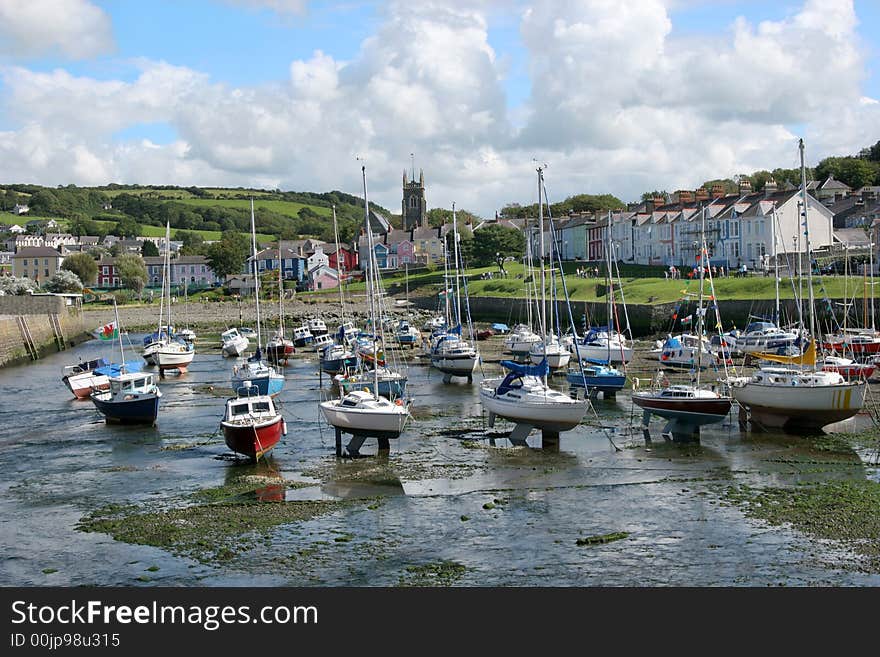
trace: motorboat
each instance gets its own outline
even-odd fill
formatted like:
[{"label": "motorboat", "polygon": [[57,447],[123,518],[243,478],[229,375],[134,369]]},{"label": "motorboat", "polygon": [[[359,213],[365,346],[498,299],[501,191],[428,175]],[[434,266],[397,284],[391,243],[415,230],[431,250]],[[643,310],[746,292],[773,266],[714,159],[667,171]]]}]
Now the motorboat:
[{"label": "motorboat", "polygon": [[107,423],[140,424],[155,424],[158,413],[159,404],[162,394],[155,382],[154,374],[142,372],[122,372],[118,375],[109,378],[109,389],[95,391],[89,395],[97,410],[104,416]]},{"label": "motorboat", "polygon": [[310,344],[315,340],[307,325],[303,325],[294,329],[293,337],[293,341],[296,348],[301,348]]},{"label": "motorboat", "polygon": [[225,331],[221,334],[221,351],[224,356],[237,357],[243,355],[250,345],[249,340],[244,336],[236,328],[232,328]]},{"label": "motorboat", "polygon": [[307,323],[307,327],[312,336],[317,337],[317,336],[326,335],[328,331],[327,327],[324,321],[319,318],[310,318]]},{"label": "motorboat", "polygon": [[157,349],[156,354],[156,365],[158,366],[160,373],[170,370],[177,370],[184,373],[194,358],[195,352],[193,343],[185,341],[181,339],[172,339]]},{"label": "motorboat", "polygon": [[505,348],[510,352],[516,355],[525,355],[529,354],[534,344],[542,342],[540,336],[530,329],[530,327],[524,324],[517,324],[505,338],[504,343]]},{"label": "motorboat", "polygon": [[798,333],[784,330],[776,326],[773,322],[765,321],[752,321],[745,328],[735,339],[735,346],[741,353],[748,354],[759,352],[774,352],[778,350],[797,346],[800,342]]},{"label": "motorboat", "polygon": [[287,432],[286,422],[271,396],[260,394],[257,386],[249,385],[246,380],[238,390],[238,395],[227,400],[225,412],[221,425],[226,445],[234,452],[245,456],[254,461],[266,456],[280,441]]}]

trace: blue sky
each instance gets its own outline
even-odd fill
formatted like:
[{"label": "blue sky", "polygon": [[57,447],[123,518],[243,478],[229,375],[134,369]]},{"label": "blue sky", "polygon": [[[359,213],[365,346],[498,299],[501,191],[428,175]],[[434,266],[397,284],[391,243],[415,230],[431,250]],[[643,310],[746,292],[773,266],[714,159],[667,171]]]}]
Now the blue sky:
[{"label": "blue sky", "polygon": [[[30,175],[28,182],[87,184],[106,176],[118,182],[189,184],[261,184],[316,191],[349,187],[356,179],[356,167],[344,166],[357,150],[378,163],[376,191],[386,205],[399,194],[391,173],[408,167],[411,151],[428,173],[438,206],[462,198],[487,215],[528,178],[532,156],[554,162],[559,196],[584,192],[637,196],[639,189],[698,185],[703,180],[771,166],[791,166],[794,137],[806,134],[812,162],[830,154],[844,154],[879,140],[878,109],[863,97],[880,99],[880,3],[875,0],[644,0],[612,7],[587,0],[450,0],[398,2],[275,0],[205,0],[133,2],[122,0],[30,0],[28,13],[14,0],[0,0],[0,131],[6,131],[10,152],[26,159],[0,159],[0,182]],[[746,48],[734,40],[736,20],[745,22]],[[44,44],[25,38],[39,28]],[[775,26],[766,34],[758,27],[766,20]],[[476,180],[481,188],[458,191]],[[294,61],[300,77],[291,84]],[[853,10],[858,25],[848,29]],[[717,137],[707,147],[704,134]]]}]

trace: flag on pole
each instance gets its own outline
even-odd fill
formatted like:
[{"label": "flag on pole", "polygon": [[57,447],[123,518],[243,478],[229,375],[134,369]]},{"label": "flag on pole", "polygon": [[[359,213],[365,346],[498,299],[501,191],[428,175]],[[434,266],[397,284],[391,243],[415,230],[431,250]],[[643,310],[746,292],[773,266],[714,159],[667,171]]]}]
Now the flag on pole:
[{"label": "flag on pole", "polygon": [[692,321],[692,315],[688,315],[681,320],[682,325],[686,324],[690,324]]},{"label": "flag on pole", "polygon": [[118,328],[115,321],[101,327],[101,328],[98,336],[100,340],[112,340],[118,338]]},{"label": "flag on pole", "polygon": [[444,297],[452,293],[453,290],[451,288],[447,288],[447,289],[440,291],[438,295],[440,297]]}]

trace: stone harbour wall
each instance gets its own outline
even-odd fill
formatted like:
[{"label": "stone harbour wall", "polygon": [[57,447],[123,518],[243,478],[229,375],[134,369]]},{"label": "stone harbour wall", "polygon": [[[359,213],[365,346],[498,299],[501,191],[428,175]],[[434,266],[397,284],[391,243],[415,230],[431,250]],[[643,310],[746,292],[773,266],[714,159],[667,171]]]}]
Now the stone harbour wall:
[{"label": "stone harbour wall", "polygon": [[[64,343],[68,347],[87,338],[81,313],[76,306],[67,306],[64,298],[40,296],[21,295],[0,297],[0,367],[32,360],[34,352],[37,357],[59,350],[53,316],[57,317],[58,326],[64,338]],[[32,348],[28,345],[27,332],[32,340]]]}]

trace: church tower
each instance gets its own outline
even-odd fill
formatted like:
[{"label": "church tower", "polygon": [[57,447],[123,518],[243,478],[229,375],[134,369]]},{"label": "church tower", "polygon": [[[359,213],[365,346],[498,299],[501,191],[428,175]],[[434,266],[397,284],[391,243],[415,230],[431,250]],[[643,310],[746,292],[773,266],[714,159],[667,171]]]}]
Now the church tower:
[{"label": "church tower", "polygon": [[405,230],[427,226],[424,174],[421,169],[418,183],[415,180],[407,181],[407,171],[403,172],[402,228]]}]

